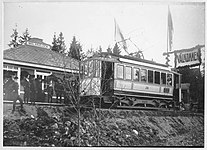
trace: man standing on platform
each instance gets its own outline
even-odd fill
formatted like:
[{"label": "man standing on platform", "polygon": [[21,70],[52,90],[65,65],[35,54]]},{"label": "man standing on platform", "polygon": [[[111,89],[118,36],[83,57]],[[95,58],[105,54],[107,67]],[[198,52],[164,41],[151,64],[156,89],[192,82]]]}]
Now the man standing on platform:
[{"label": "man standing on platform", "polygon": [[36,89],[35,87],[36,93],[36,101],[42,101],[42,82],[41,84],[42,80],[40,76],[39,77],[35,79]]},{"label": "man standing on platform", "polygon": [[18,91],[19,87],[17,79],[18,79],[18,77],[14,77],[14,79],[10,85],[10,88],[9,88],[11,91],[10,90],[11,94],[10,92],[13,102],[13,108],[12,113],[14,113],[16,104],[16,101],[19,100],[20,102],[21,107],[21,111],[23,111],[23,101],[20,97]]},{"label": "man standing on platform", "polygon": [[30,96],[31,104],[35,104],[36,98],[37,100],[36,94],[37,90],[36,92],[36,83],[34,77],[35,79],[35,75],[31,75],[30,84]]},{"label": "man standing on platform", "polygon": [[27,74],[22,81],[22,85],[24,88],[24,103],[28,103],[30,99],[30,83],[28,78],[29,76],[29,74]]}]

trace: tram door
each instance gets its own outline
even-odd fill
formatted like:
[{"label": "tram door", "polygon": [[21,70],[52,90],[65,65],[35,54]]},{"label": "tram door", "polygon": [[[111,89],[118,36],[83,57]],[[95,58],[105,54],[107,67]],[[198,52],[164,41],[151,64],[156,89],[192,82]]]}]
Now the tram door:
[{"label": "tram door", "polygon": [[173,94],[173,98],[175,102],[179,102],[179,75],[178,74],[174,74],[174,87]]},{"label": "tram door", "polygon": [[102,81],[101,80],[102,93],[105,95],[110,95],[113,89],[113,81],[114,75],[113,64],[112,62],[102,61],[101,73]]}]

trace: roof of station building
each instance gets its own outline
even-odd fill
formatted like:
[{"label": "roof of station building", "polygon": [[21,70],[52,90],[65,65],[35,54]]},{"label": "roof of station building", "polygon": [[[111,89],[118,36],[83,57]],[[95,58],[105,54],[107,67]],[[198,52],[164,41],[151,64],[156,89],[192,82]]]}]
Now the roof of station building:
[{"label": "roof of station building", "polygon": [[21,45],[21,46],[15,48],[11,48],[6,50],[4,50],[3,59],[6,60],[10,60],[18,62],[22,62],[26,63],[42,65],[46,67],[48,66],[60,68],[71,69],[77,70],[79,66],[78,63],[78,61],[72,58],[51,50],[51,46],[48,44],[44,43],[42,39],[36,38],[32,38],[32,39],[28,41],[25,45]]}]

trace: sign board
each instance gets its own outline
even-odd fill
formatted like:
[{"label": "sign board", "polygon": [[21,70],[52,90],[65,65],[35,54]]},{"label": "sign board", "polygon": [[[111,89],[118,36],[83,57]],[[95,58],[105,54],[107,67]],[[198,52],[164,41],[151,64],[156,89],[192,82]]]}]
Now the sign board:
[{"label": "sign board", "polygon": [[28,41],[27,44],[28,45],[40,47],[48,49],[50,49],[50,46],[46,44],[42,43],[39,43]]},{"label": "sign board", "polygon": [[200,51],[201,47],[199,46],[189,49],[187,49],[176,51],[174,51],[175,57],[175,66],[176,68],[188,66],[195,66],[200,65],[201,61],[201,55]]}]

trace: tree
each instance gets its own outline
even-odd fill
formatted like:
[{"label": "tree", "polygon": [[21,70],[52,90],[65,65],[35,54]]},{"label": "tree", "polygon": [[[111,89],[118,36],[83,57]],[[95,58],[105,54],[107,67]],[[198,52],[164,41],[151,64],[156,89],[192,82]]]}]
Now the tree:
[{"label": "tree", "polygon": [[64,40],[63,34],[61,31],[58,38],[57,39],[55,32],[54,35],[52,45],[51,51],[52,50],[56,52],[64,54],[66,49],[65,41]]},{"label": "tree", "polygon": [[112,49],[109,47],[108,46],[107,51],[108,53],[112,53]]},{"label": "tree", "polygon": [[26,28],[25,32],[23,32],[22,36],[20,36],[19,42],[22,46],[23,45],[32,38],[31,37],[31,36],[28,31],[28,28]]},{"label": "tree", "polygon": [[118,44],[116,43],[113,49],[113,53],[118,55],[122,52],[121,51],[119,48]]},{"label": "tree", "polygon": [[60,53],[64,54],[66,49],[65,41],[64,40],[63,34],[61,31],[57,40],[58,44],[58,48],[59,52]]},{"label": "tree", "polygon": [[20,44],[18,41],[19,38],[17,28],[13,29],[14,32],[13,33],[10,37],[12,38],[12,39],[8,45],[9,47],[14,48],[18,47]]},{"label": "tree", "polygon": [[83,59],[84,53],[82,51],[82,47],[78,41],[77,42],[75,37],[74,35],[71,45],[70,43],[70,46],[68,56],[69,56],[75,59],[79,60]]},{"label": "tree", "polygon": [[54,51],[59,52],[58,42],[56,36],[55,32],[54,34],[53,40],[52,44],[52,46],[51,50]]},{"label": "tree", "polygon": [[198,102],[201,107],[203,107],[204,101],[204,75],[203,77],[200,70],[197,66],[197,68],[184,67],[183,68],[179,68],[178,71],[178,72],[182,74],[182,83],[190,83],[190,89],[189,87],[190,92],[190,96],[193,102]]}]

